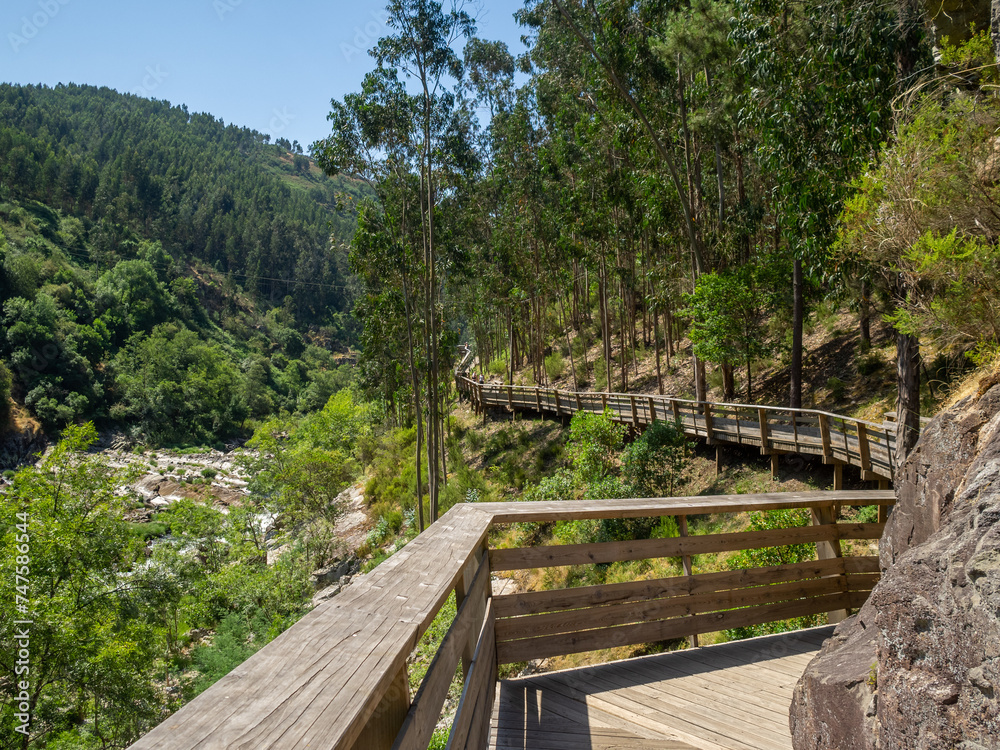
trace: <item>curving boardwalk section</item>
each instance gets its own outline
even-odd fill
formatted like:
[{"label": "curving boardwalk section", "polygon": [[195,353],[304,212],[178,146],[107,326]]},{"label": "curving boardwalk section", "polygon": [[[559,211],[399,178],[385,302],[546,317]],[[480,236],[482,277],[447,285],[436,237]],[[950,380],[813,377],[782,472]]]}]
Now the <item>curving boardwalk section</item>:
[{"label": "curving boardwalk section", "polygon": [[709,444],[736,444],[760,448],[762,454],[774,456],[789,453],[822,456],[826,464],[858,466],[864,480],[891,480],[895,469],[894,458],[896,436],[895,425],[891,423],[878,424],[817,410],[755,405],[701,402],[660,395],[576,392],[548,388],[479,383],[460,374],[456,379],[459,391],[465,393],[479,412],[492,408],[505,408],[511,411],[527,411],[559,417],[570,416],[579,411],[598,413],[609,411],[613,419],[640,429],[656,420],[680,423],[686,435],[704,440]]}]

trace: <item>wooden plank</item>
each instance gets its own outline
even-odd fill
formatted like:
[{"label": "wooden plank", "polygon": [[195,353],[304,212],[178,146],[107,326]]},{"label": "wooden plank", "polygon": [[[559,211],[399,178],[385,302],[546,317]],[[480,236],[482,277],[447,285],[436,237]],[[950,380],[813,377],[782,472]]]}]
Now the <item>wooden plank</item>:
[{"label": "wooden plank", "polygon": [[666,721],[682,719],[692,726],[701,727],[702,732],[711,733],[719,737],[734,739],[752,743],[755,748],[784,748],[791,738],[787,725],[787,711],[783,721],[763,721],[762,713],[746,707],[742,701],[721,703],[711,693],[705,696],[707,703],[697,699],[703,696],[693,696],[687,688],[662,679],[652,683],[628,669],[628,665],[613,663],[595,668],[588,673],[588,679],[627,700],[632,700],[648,709],[649,713],[659,714]]},{"label": "wooden plank", "polygon": [[502,664],[664,640],[683,637],[692,632],[704,633],[826,612],[841,608],[861,606],[867,598],[867,592],[849,592],[817,597],[813,599],[758,606],[742,609],[695,615],[691,617],[595,629],[576,633],[542,636],[497,644],[498,662]]},{"label": "wooden plank", "polygon": [[752,737],[741,741],[729,736],[711,724],[711,717],[704,712],[680,709],[648,695],[645,691],[626,691],[619,689],[617,684],[602,677],[600,666],[575,670],[579,677],[571,682],[544,675],[532,679],[542,690],[542,696],[558,691],[567,697],[586,701],[588,711],[599,711],[618,716],[643,733],[656,732],[673,736],[681,740],[696,743],[698,747],[725,750],[771,750],[774,746]]},{"label": "wooden plank", "polygon": [[434,525],[375,570],[359,578],[338,597],[312,611],[260,651],[138,741],[136,748],[193,748],[210,739],[219,746],[238,748],[300,748],[323,737],[324,746],[341,749],[351,748],[395,684],[413,648],[452,589],[465,563],[485,538],[491,518],[471,506],[451,509]]},{"label": "wooden plank", "polygon": [[860,466],[863,472],[871,472],[872,468],[867,428],[859,420],[856,424],[858,438]]},{"label": "wooden plank", "polygon": [[[458,706],[447,746],[451,750],[466,747],[475,711],[476,702],[480,699],[480,695],[489,689],[488,683],[496,683],[496,671],[494,617],[491,602],[488,607],[477,646],[473,665],[463,687],[463,692]],[[492,702],[485,704],[492,706]]]},{"label": "wooden plank", "polygon": [[[848,591],[848,585],[842,576],[825,578],[698,595],[688,595],[669,598],[599,606],[498,620],[496,630],[498,642],[549,634],[570,633],[589,629],[674,618],[739,607],[753,606],[820,596]],[[878,579],[878,575],[856,576],[855,587],[869,592]]]},{"label": "wooden plank", "polygon": [[[488,554],[485,545],[466,563],[465,569],[455,588],[456,604],[457,609],[462,608],[468,596],[474,596],[474,610],[470,616],[475,622],[481,622],[485,611],[487,595],[485,584],[480,583],[480,578],[484,577],[488,578],[488,572],[483,574],[484,565],[488,571]],[[478,634],[478,629],[474,632],[468,632],[462,651],[463,674],[467,674],[468,667],[472,660]]]},{"label": "wooden plank", "polygon": [[835,541],[841,539],[878,539],[884,528],[879,524],[827,524],[820,526],[794,527],[789,528],[677,538],[657,539],[490,550],[490,570],[501,571],[616,562],[634,560],[673,557],[795,544]]},{"label": "wooden plank", "polygon": [[[690,555],[684,555],[682,558],[682,568],[685,576],[690,580],[693,573],[692,561]],[[679,535],[682,537],[688,537],[688,525],[686,515],[677,516]],[[693,633],[689,637],[689,645],[696,648],[698,644],[698,635]]]},{"label": "wooden plank", "polygon": [[826,414],[820,412],[819,416],[820,434],[822,442],[823,452],[823,456],[832,456],[829,421]]},{"label": "wooden plank", "polygon": [[404,722],[410,708],[408,679],[405,666],[398,674],[393,683],[393,689],[387,692],[375,713],[370,719],[354,743],[355,750],[378,750],[394,747],[393,743],[400,723]]},{"label": "wooden plank", "polygon": [[496,653],[495,648],[489,648],[487,654],[490,661],[487,671],[488,678],[481,692],[477,705],[466,746],[467,750],[479,750],[487,746],[489,738],[493,706],[497,681],[498,666],[496,660]]},{"label": "wooden plank", "polygon": [[890,505],[895,503],[895,494],[888,490],[853,490],[834,493],[828,491],[769,493],[746,495],[727,495],[663,498],[491,503],[478,503],[474,506],[481,512],[491,514],[494,524],[521,522],[650,517],[669,515],[692,515],[807,508],[837,503],[841,505]]},{"label": "wooden plank", "polygon": [[[627,662],[633,670],[648,677],[651,681],[674,680],[684,685],[692,692],[710,693],[719,700],[744,704],[760,713],[762,718],[788,722],[789,697],[786,691],[776,687],[776,680],[760,680],[750,684],[740,676],[719,668],[708,668],[703,648],[670,652],[671,660],[647,661],[653,657],[640,657]],[[809,659],[815,654],[815,650],[809,653]]]},{"label": "wooden plank", "polygon": [[689,594],[712,593],[729,589],[813,579],[834,574],[867,574],[879,572],[879,557],[872,556],[860,558],[839,558],[784,565],[667,578],[571,588],[528,592],[494,597],[494,609],[497,617],[502,618],[607,604],[612,604]]},{"label": "wooden plank", "polygon": [[488,558],[484,556],[471,583],[468,594],[460,605],[455,618],[432,661],[393,745],[394,750],[421,749],[426,748],[439,718],[457,667],[471,633],[479,633],[483,620],[481,601],[485,599],[489,577]]},{"label": "wooden plank", "polygon": [[[519,736],[523,738],[526,731],[541,728],[543,720],[557,719],[561,722],[565,720],[595,727],[633,732],[637,730],[636,721],[638,715],[634,712],[616,710],[612,707],[597,706],[587,701],[586,695],[566,696],[563,691],[549,690],[542,691],[534,682],[535,678],[522,678],[506,681],[501,685],[499,705],[499,712],[505,721],[497,722],[497,736],[503,733],[514,738]],[[651,731],[647,728],[642,729],[644,737],[653,737],[665,743],[676,741],[677,733],[671,730]],[[586,748],[588,743],[584,742],[576,747]],[[534,747],[522,744],[521,748]],[[537,705],[540,698],[543,705]],[[669,743],[663,747],[672,747]]]}]

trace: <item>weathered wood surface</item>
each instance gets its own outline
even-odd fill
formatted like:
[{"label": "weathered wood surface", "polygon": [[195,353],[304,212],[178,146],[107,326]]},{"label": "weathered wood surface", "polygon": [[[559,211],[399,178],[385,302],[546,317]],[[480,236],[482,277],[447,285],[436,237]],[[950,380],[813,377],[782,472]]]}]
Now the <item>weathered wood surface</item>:
[{"label": "weathered wood surface", "polygon": [[870,590],[811,596],[811,598],[765,604],[758,606],[629,624],[600,627],[575,632],[544,635],[497,643],[497,660],[503,664],[605,649],[682,638],[692,634],[701,634],[827,612],[842,609],[859,607],[867,600]]},{"label": "weathered wood surface", "polygon": [[789,750],[792,746],[788,723],[788,709],[796,680],[833,628],[827,627],[655,655],[589,667],[502,681],[498,692],[491,725],[490,748],[497,750],[525,750],[542,747],[552,750],[670,749],[707,748],[717,750]]},{"label": "weathered wood surface", "polygon": [[[484,557],[477,570],[466,598],[458,610],[454,622],[442,642],[428,670],[393,746],[393,750],[424,750],[430,741],[461,658],[465,642],[474,632],[478,641],[483,618],[478,617],[478,603],[485,598],[490,579],[488,561]],[[471,661],[475,664],[475,654]]]},{"label": "weathered wood surface", "polygon": [[601,413],[607,408],[616,421],[638,427],[649,425],[655,418],[663,419],[670,413],[687,435],[704,439],[709,443],[733,443],[759,447],[764,454],[795,453],[821,456],[825,459],[859,467],[866,479],[893,478],[896,431],[894,423],[874,423],[816,410],[741,404],[701,402],[667,396],[563,391],[551,388],[482,384],[459,374],[457,381],[459,389],[469,394],[479,410],[492,407],[553,413],[558,417],[568,412],[566,404],[576,404],[576,411]]},{"label": "weathered wood surface", "polygon": [[583,544],[541,546],[490,550],[490,564],[493,571],[504,571],[545,567],[593,564],[722,552],[809,543],[828,543],[843,539],[879,539],[885,524],[830,524],[746,532]]},{"label": "weathered wood surface", "polygon": [[823,577],[830,575],[879,574],[879,560],[877,556],[820,560],[771,567],[719,572],[659,579],[561,589],[534,591],[494,597],[494,610],[497,618],[503,618],[610,604],[618,604],[667,597],[708,594],[753,586],[762,586]]},{"label": "weathered wood surface", "polygon": [[[497,664],[524,653],[580,650],[651,641],[839,608],[859,606],[868,594],[848,582],[853,579],[870,588],[866,575],[878,571],[874,558],[834,559],[754,571],[686,576],[684,582],[646,582],[599,587],[607,598],[590,603],[629,603],[638,615],[648,596],[686,598],[672,619],[622,624],[619,616],[581,633],[545,632],[494,646],[497,627],[505,627],[493,614],[514,608],[503,616],[567,611],[575,618],[573,598],[591,592],[538,592],[548,603],[527,594],[509,606],[504,598],[492,599],[485,579],[490,566],[482,551],[492,524],[539,520],[680,515],[788,508],[828,508],[845,504],[892,504],[891,492],[849,492],[781,493],[765,495],[543,503],[486,503],[456,506],[420,536],[326,604],[321,605],[223,679],[138,741],[133,747],[144,749],[325,747],[337,750],[387,748],[396,740],[400,747],[420,747],[460,658],[467,670],[466,689],[452,747],[479,747],[486,735]],[[446,599],[454,594],[461,604],[454,628],[411,706],[406,680],[406,661]],[[745,607],[724,612],[701,612],[711,592],[751,586],[753,581],[765,584],[758,593],[726,594],[728,603]],[[791,533],[840,538],[844,528],[866,538],[876,532],[861,525],[827,524]],[[663,541],[694,546],[668,550],[683,554],[712,541],[707,536]],[[792,584],[765,594],[772,584]],[[549,547],[543,555],[559,554]]]},{"label": "weathered wood surface", "polygon": [[304,618],[133,745],[136,749],[171,748],[240,748],[244,749],[321,747],[339,750],[351,748],[369,722],[387,718],[383,702],[413,649],[443,603],[451,593],[471,556],[486,538],[491,517],[468,505],[455,507],[402,550],[348,587],[342,594],[307,614]]},{"label": "weathered wood surface", "polygon": [[591,519],[649,517],[671,515],[679,516],[820,507],[863,505],[893,505],[896,495],[890,490],[835,491],[826,491],[700,496],[669,498],[589,500],[581,501],[556,501],[489,503],[478,503],[475,507],[482,512],[491,514],[493,524]]}]

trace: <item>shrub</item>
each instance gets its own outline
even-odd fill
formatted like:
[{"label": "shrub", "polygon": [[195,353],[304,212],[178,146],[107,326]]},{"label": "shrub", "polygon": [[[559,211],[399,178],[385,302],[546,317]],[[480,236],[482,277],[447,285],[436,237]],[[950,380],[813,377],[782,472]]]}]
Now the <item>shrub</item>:
[{"label": "shrub", "polygon": [[565,369],[565,365],[563,357],[559,351],[555,351],[545,359],[545,367],[546,373],[550,381],[557,380],[562,377]]},{"label": "shrub", "polygon": [[857,367],[857,371],[860,376],[865,377],[869,376],[879,371],[885,364],[883,360],[876,354],[870,354],[858,360]]},{"label": "shrub", "polygon": [[846,391],[846,383],[842,380],[836,377],[832,377],[827,380],[827,386],[830,390],[831,397],[836,401],[840,401],[844,398]]}]

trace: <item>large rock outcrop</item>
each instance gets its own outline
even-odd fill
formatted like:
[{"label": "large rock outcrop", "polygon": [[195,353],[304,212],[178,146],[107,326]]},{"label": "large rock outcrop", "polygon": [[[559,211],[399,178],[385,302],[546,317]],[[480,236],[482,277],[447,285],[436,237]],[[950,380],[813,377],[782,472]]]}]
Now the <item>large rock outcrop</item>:
[{"label": "large rock outcrop", "polygon": [[1000,712],[995,691],[1000,690],[1000,386],[993,385],[986,393],[967,398],[934,419],[897,475],[897,502],[880,543],[882,579],[858,614],[842,622],[806,671],[796,689],[791,711],[791,724],[795,750],[866,748],[889,750],[935,748],[1000,748]]}]

